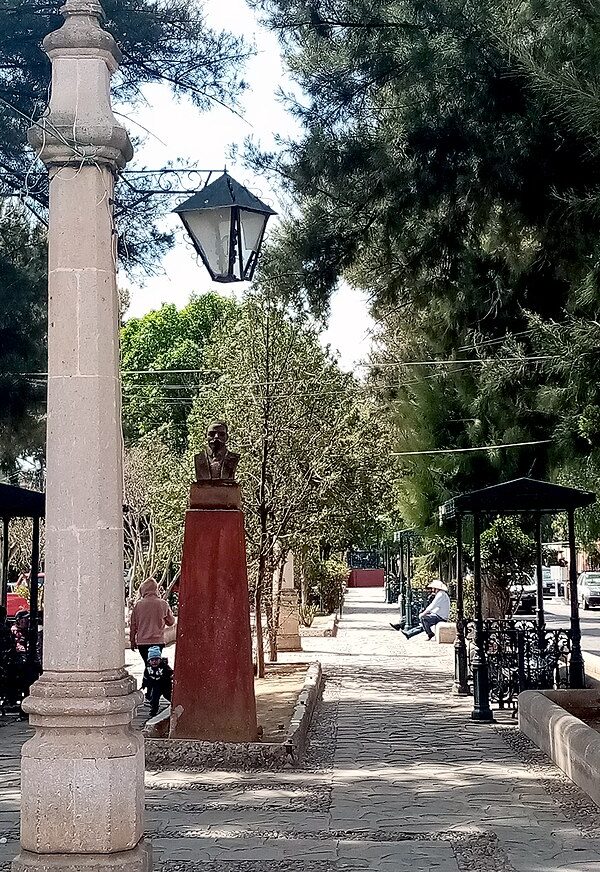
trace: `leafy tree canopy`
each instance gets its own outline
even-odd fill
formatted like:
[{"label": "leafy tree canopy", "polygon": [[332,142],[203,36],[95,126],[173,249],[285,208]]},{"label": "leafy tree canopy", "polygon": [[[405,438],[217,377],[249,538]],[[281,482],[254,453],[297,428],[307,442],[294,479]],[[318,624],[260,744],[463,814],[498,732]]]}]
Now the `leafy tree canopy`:
[{"label": "leafy tree canopy", "polygon": [[129,319],[121,330],[121,357],[124,395],[123,416],[125,439],[130,444],[142,436],[162,428],[162,437],[180,454],[187,446],[188,438],[187,419],[196,397],[202,394],[214,378],[205,358],[205,350],[212,333],[225,322],[235,320],[236,304],[215,294],[209,293],[191,299],[190,303],[179,311],[174,304],[166,304],[142,317]]},{"label": "leafy tree canopy", "polygon": [[[249,151],[255,165],[277,173],[301,207],[278,237],[274,257],[301,288],[309,307],[321,312],[341,275],[368,291],[382,325],[372,378],[377,395],[390,409],[398,451],[433,451],[558,438],[550,445],[467,453],[412,455],[399,459],[398,503],[407,521],[434,532],[436,506],[453,493],[517,475],[558,476],[582,440],[596,439],[596,401],[585,381],[596,384],[595,359],[585,351],[597,345],[599,236],[597,181],[599,174],[597,60],[600,31],[600,13],[588,0],[537,2],[432,0],[254,0],[281,39],[291,71],[307,97],[289,102],[304,128],[303,140],[280,156]],[[576,317],[584,323],[586,341],[564,340]]]}]

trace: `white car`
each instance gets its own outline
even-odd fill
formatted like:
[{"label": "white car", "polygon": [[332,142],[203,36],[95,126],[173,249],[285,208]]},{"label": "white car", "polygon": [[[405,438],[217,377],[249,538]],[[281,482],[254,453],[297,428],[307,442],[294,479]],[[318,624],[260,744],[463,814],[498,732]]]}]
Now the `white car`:
[{"label": "white car", "polygon": [[588,571],[580,574],[577,585],[579,605],[584,609],[588,609],[592,607],[600,607],[600,572],[594,571]]}]

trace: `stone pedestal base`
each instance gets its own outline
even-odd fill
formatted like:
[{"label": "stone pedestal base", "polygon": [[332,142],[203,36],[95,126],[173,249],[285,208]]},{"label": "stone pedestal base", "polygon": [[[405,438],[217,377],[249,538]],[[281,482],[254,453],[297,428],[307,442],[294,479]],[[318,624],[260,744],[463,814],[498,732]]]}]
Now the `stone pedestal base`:
[{"label": "stone pedestal base", "polygon": [[[237,509],[188,509],[186,515],[183,554],[179,595],[179,609],[173,693],[169,737],[173,739],[189,739],[226,742],[251,742],[257,739],[257,728],[243,513]],[[193,490],[191,505],[201,504],[203,487]],[[206,490],[212,496],[216,495],[216,489]]]},{"label": "stone pedestal base", "polygon": [[294,589],[283,589],[281,593],[281,598],[279,627],[277,637],[277,646],[279,651],[283,652],[302,651],[301,641],[299,633],[299,603],[298,592]]},{"label": "stone pedestal base", "polygon": [[142,841],[133,850],[111,854],[63,854],[41,855],[26,851],[22,851],[12,862],[11,872],[93,872],[97,870],[101,872],[151,872],[152,866],[151,847]]},{"label": "stone pedestal base", "polygon": [[101,867],[100,861],[118,854],[132,858],[143,836],[144,810],[144,749],[142,736],[131,728],[133,710],[143,701],[134,680],[124,669],[94,673],[65,673],[48,671],[35,683],[23,705],[36,732],[22,747],[21,780],[21,854],[13,869],[38,868],[84,868],[80,865],[59,867],[55,866],[57,855],[93,857],[85,868]]}]

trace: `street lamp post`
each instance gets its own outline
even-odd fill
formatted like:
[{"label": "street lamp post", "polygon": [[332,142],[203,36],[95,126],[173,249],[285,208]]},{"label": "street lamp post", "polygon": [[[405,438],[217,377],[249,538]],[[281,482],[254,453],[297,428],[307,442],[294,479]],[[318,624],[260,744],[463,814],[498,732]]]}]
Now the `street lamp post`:
[{"label": "street lamp post", "polygon": [[13,872],[109,870],[113,872],[148,872],[151,852],[143,840],[144,798],[144,753],[142,736],[131,729],[132,716],[142,697],[124,667],[124,630],[121,397],[118,336],[119,314],[116,281],[116,237],[113,224],[113,188],[116,174],[133,155],[128,135],[115,119],[110,102],[110,80],[121,58],[113,37],[101,27],[103,12],[97,0],[68,0],[63,7],[64,25],[44,39],[43,47],[52,62],[52,85],[49,111],[29,130],[29,141],[49,171],[48,356],[46,550],[44,672],[23,704],[36,734],[22,748],[21,852],[13,862]]}]

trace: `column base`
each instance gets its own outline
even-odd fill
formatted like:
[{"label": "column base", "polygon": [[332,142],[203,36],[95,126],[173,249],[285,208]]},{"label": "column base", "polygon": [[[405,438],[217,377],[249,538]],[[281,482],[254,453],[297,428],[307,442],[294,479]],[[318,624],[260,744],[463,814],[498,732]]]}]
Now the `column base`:
[{"label": "column base", "polygon": [[19,854],[12,862],[11,872],[93,872],[98,869],[102,872],[152,872],[152,850],[150,844],[141,841],[133,850],[109,854],[39,854],[23,850]]},{"label": "column base", "polygon": [[471,695],[468,687],[462,687],[456,682],[453,686],[452,691],[454,695],[459,696],[465,697]]},{"label": "column base", "polygon": [[494,718],[493,714],[491,710],[485,711],[475,711],[475,710],[471,712],[471,720],[484,723],[482,722],[489,723],[494,722]]}]

